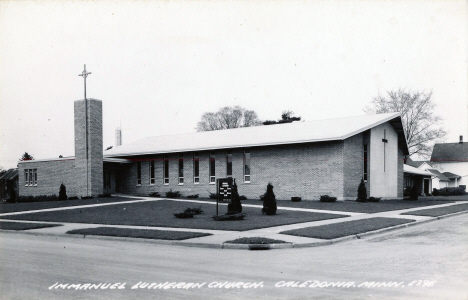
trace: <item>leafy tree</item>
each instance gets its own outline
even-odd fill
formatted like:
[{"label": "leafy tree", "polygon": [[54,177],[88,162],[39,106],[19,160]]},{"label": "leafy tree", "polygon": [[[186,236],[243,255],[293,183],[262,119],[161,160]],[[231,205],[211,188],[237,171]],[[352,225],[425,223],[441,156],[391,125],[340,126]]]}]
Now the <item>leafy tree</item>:
[{"label": "leafy tree", "polygon": [[231,201],[232,202],[228,204],[228,213],[226,214],[234,214],[241,213],[242,211],[242,205],[239,197],[238,188],[236,183],[235,180],[234,180],[231,192],[232,197]]},{"label": "leafy tree", "polygon": [[441,118],[434,114],[435,105],[432,101],[432,92],[427,93],[418,91],[414,92],[403,89],[395,91],[388,91],[386,97],[379,95],[373,99],[370,106],[366,107],[365,112],[371,114],[381,113],[400,112],[409,150],[409,156],[416,154],[428,158],[432,151],[433,144],[444,138],[446,131],[440,126]]},{"label": "leafy tree", "polygon": [[301,117],[299,117],[293,116],[294,112],[287,110],[289,111],[283,111],[280,119],[276,121],[274,120],[267,120],[262,123],[263,125],[282,124],[287,123],[291,123],[294,121],[300,121],[301,119]]},{"label": "leafy tree", "polygon": [[358,192],[357,199],[356,201],[361,202],[365,202],[367,199],[367,190],[363,179],[362,178],[358,188]]},{"label": "leafy tree", "polygon": [[225,107],[221,108],[218,112],[207,112],[203,114],[201,120],[197,124],[196,131],[205,131],[220,130],[234,128],[245,127],[249,127],[261,125],[261,122],[258,118],[257,114],[252,110],[248,110],[239,106],[235,106],[233,107]]},{"label": "leafy tree", "polygon": [[23,161],[34,160],[34,157],[26,152],[25,152],[20,159],[20,161]]},{"label": "leafy tree", "polygon": [[273,186],[270,182],[267,186],[267,190],[262,199],[263,199],[263,204],[262,213],[268,215],[274,215],[276,214],[277,206],[275,195],[273,191]]},{"label": "leafy tree", "polygon": [[67,200],[68,198],[66,192],[66,188],[64,184],[62,183],[59,190],[59,200]]}]

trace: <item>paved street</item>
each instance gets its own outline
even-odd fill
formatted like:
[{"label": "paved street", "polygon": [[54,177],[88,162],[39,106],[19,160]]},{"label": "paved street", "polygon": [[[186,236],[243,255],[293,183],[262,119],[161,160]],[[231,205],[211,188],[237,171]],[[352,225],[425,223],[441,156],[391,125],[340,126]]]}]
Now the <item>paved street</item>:
[{"label": "paved street", "polygon": [[[427,223],[367,238],[313,248],[258,251],[194,248],[160,245],[148,243],[101,240],[78,237],[41,236],[19,233],[0,233],[0,298],[5,299],[209,299],[314,299],[468,299],[468,245],[467,241],[468,221],[466,213],[461,215]],[[87,289],[86,283],[119,283],[124,289],[100,289]],[[168,283],[163,289],[131,289],[140,282],[153,283]],[[238,282],[249,283],[246,288],[218,288],[217,284],[226,282],[242,284]],[[341,287],[285,287],[290,280],[305,286],[341,284]],[[172,282],[180,283],[179,287],[188,287],[184,283],[200,283],[201,287],[182,289],[169,288]],[[56,283],[83,284],[72,288],[47,289]],[[372,287],[370,282],[389,283],[394,282],[394,287]],[[428,287],[416,285],[433,285]]]}]

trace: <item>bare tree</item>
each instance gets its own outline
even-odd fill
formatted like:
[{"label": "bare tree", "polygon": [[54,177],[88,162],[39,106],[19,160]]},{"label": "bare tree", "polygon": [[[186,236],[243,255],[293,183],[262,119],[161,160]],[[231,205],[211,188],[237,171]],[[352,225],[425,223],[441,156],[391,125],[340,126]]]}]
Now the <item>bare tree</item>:
[{"label": "bare tree", "polygon": [[418,91],[414,92],[403,89],[398,89],[400,90],[387,92],[387,96],[383,96],[379,95],[373,99],[370,106],[366,107],[365,112],[369,114],[381,113],[400,112],[401,114],[403,126],[408,145],[410,156],[414,154],[428,158],[432,152],[433,144],[443,139],[447,133],[441,126],[441,118],[434,114],[435,104],[431,101],[432,91],[428,93]]},{"label": "bare tree", "polygon": [[261,121],[259,120],[257,115],[254,111],[243,108],[239,106],[235,106],[233,107],[225,107],[221,108],[218,112],[207,112],[203,114],[201,120],[197,124],[196,131],[207,131],[227,129],[231,128],[248,127],[256,126],[261,125]]}]

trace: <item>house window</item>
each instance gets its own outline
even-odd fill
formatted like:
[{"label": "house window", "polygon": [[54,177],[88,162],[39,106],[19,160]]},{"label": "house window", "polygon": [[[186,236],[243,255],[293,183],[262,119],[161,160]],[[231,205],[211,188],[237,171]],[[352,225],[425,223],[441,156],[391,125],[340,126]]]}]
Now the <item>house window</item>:
[{"label": "house window", "polygon": [[32,186],[33,186],[33,169],[29,169],[29,185]]},{"label": "house window", "polygon": [[250,183],[250,176],[251,175],[250,168],[250,149],[245,149],[244,152],[244,182]]},{"label": "house window", "polygon": [[363,160],[363,177],[364,181],[367,181],[368,179],[368,145],[366,144],[364,145],[363,146],[363,155],[364,153]]},{"label": "house window", "polygon": [[179,154],[179,185],[182,185],[184,182],[184,173],[183,175],[184,168],[183,153]]},{"label": "house window", "polygon": [[37,186],[37,169],[25,169],[25,186]]},{"label": "house window", "polygon": [[28,186],[29,184],[29,170],[27,169],[25,169],[25,186]]},{"label": "house window", "polygon": [[163,174],[164,181],[164,185],[168,185],[169,183],[169,156],[167,155],[164,156]]},{"label": "house window", "polygon": [[150,162],[150,169],[149,167],[150,175],[149,173],[150,180],[150,184],[153,185],[155,184],[155,162],[156,161],[152,160]]},{"label": "house window", "polygon": [[141,185],[141,162],[139,162],[141,161],[137,162],[137,185]]},{"label": "house window", "polygon": [[215,152],[213,151],[210,152],[209,161],[209,180],[210,184],[212,184],[216,182],[215,175]]},{"label": "house window", "polygon": [[198,152],[194,152],[193,157],[193,170],[194,178],[193,180],[194,184],[199,184],[199,154]]},{"label": "house window", "polygon": [[37,186],[37,169],[33,169],[33,182],[34,186]]},{"label": "house window", "polygon": [[232,152],[230,149],[227,153],[227,158],[226,156],[227,162],[227,170],[226,174],[227,172],[227,177],[232,177]]}]

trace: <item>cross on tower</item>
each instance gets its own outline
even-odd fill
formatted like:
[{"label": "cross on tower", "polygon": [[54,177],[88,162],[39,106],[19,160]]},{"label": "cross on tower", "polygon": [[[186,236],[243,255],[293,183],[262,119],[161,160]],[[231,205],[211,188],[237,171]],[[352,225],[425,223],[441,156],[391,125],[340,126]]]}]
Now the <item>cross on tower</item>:
[{"label": "cross on tower", "polygon": [[384,173],[385,171],[386,164],[385,163],[386,153],[385,149],[386,151],[386,143],[388,143],[388,140],[386,138],[386,131],[384,128],[384,139],[383,137],[382,141],[384,144]]},{"label": "cross on tower", "polygon": [[87,72],[86,69],[86,64],[84,64],[84,69],[82,73],[77,76],[82,76],[84,79],[84,98],[86,101],[86,79],[89,74],[91,74],[91,72]]}]

